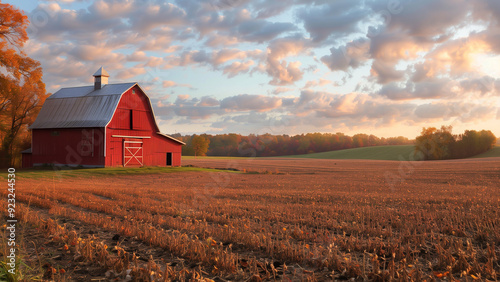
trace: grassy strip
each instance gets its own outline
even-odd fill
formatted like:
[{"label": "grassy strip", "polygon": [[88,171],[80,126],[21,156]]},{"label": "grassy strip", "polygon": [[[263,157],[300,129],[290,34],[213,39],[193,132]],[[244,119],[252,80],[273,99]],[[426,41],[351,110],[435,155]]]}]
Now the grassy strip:
[{"label": "grassy strip", "polygon": [[471,157],[472,158],[485,158],[496,157],[500,157],[500,146],[497,145],[497,146],[485,152],[475,156]]},{"label": "grassy strip", "polygon": [[[134,168],[126,167],[128,168],[120,167],[96,168],[61,168],[57,167],[53,168],[47,167],[40,168],[20,169],[16,170],[16,178],[26,178],[35,179],[59,177],[67,178],[78,177],[103,176],[117,176],[132,175],[155,174],[167,173],[186,172],[198,171],[205,172],[220,172],[224,170],[193,167],[140,167]],[[3,178],[7,177],[7,173],[0,175]],[[223,171],[227,172],[240,173],[237,171]]]},{"label": "grassy strip", "polygon": [[192,156],[182,156],[182,160],[199,160],[216,159],[246,159],[249,157],[240,157],[222,156],[196,156],[198,157]]},{"label": "grassy strip", "polygon": [[[379,146],[358,148],[316,153],[300,155],[282,156],[284,158],[299,158],[322,159],[356,159],[379,160],[409,160],[410,156],[413,156],[415,149],[415,145],[396,145],[392,146]],[[471,157],[472,158],[483,158],[500,157],[500,146],[496,146],[490,150],[481,154]]]},{"label": "grassy strip", "polygon": [[357,159],[380,160],[409,160],[410,156],[413,156],[415,145],[397,145],[393,146],[380,146],[357,148],[326,152],[307,154],[302,155],[282,156],[288,158],[300,158],[323,159]]}]

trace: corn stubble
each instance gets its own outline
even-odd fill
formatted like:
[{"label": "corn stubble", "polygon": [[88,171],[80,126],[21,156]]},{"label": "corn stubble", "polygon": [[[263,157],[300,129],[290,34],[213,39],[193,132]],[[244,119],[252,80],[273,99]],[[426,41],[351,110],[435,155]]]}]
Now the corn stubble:
[{"label": "corn stubble", "polygon": [[[310,161],[286,162],[287,168],[282,169],[283,161],[266,161],[267,167],[275,166],[281,173],[217,173],[195,172],[150,175],[137,177],[48,180],[19,180],[18,189],[19,212],[23,220],[37,226],[54,240],[65,246],[76,261],[87,261],[107,269],[106,277],[142,281],[210,281],[218,278],[242,281],[282,280],[305,281],[348,279],[377,281],[498,280],[500,268],[500,198],[498,164],[494,162],[429,162],[415,167],[413,173],[406,175],[403,182],[390,187],[386,183],[385,172],[398,170],[398,162],[372,162],[338,161],[327,170],[328,163]],[[127,242],[123,241],[111,247],[94,234],[78,233],[60,223],[64,220],[141,241],[151,248],[162,248],[164,255],[138,260],[136,254],[127,251]],[[246,171],[258,171],[259,164],[257,160],[245,167]],[[183,263],[171,264],[172,258],[181,258]]]}]

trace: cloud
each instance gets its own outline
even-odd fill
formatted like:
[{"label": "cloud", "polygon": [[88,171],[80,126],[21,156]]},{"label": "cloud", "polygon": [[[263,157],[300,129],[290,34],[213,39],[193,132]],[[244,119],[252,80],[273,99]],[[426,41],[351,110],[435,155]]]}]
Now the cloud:
[{"label": "cloud", "polygon": [[147,61],[149,58],[145,52],[141,51],[136,51],[126,56],[126,60],[130,62],[134,62]]},{"label": "cloud", "polygon": [[468,93],[477,93],[482,96],[489,94],[496,96],[500,96],[500,79],[496,79],[488,75],[476,78],[468,78],[460,81],[460,86],[463,92]]},{"label": "cloud", "polygon": [[303,9],[299,11],[298,16],[304,23],[304,27],[309,33],[315,42],[322,41],[333,35],[337,37],[347,36],[348,35],[359,31],[359,24],[362,19],[366,17],[367,10],[356,1],[342,0],[307,9]]},{"label": "cloud", "polygon": [[118,79],[127,80],[133,77],[134,77],[145,74],[146,72],[147,71],[143,68],[127,68],[118,72],[117,74],[112,77],[116,79]]},{"label": "cloud", "polygon": [[289,85],[301,79],[303,75],[303,71],[300,71],[301,61],[289,62],[283,59],[289,56],[298,54],[306,49],[306,42],[301,38],[284,38],[282,39],[278,39],[271,42],[268,48],[266,71],[272,78],[270,82],[271,85]]},{"label": "cloud", "polygon": [[293,88],[281,87],[276,87],[272,92],[272,94],[277,95],[281,94],[282,93],[290,92],[290,91],[294,90]]},{"label": "cloud", "polygon": [[474,12],[475,16],[482,19],[486,21],[491,21],[491,26],[497,26],[500,22],[500,4],[498,1],[492,0],[486,0],[482,1],[478,1],[478,3],[475,3],[474,8]]},{"label": "cloud", "polygon": [[442,78],[444,79],[431,79],[427,80],[417,83],[407,83],[405,87],[402,88],[393,83],[383,86],[379,92],[379,94],[388,98],[392,100],[402,100],[425,99],[431,99],[444,98],[451,97],[455,95],[457,90],[455,87],[457,83],[448,79]]},{"label": "cloud", "polygon": [[113,0],[109,1],[99,0],[94,2],[88,9],[89,13],[98,16],[102,18],[113,18],[121,16],[126,16],[134,11],[135,7],[136,9],[134,1],[121,1]]},{"label": "cloud", "polygon": [[392,100],[404,100],[413,99],[415,98],[412,92],[410,85],[408,85],[405,87],[399,87],[398,84],[394,83],[390,83],[390,84],[385,85],[379,90],[378,94],[386,97]]},{"label": "cloud", "polygon": [[216,52],[214,52],[213,57],[213,61],[214,65],[218,65],[234,59],[242,59],[246,58],[246,53],[242,51],[235,49],[223,49],[223,50]]},{"label": "cloud", "polygon": [[241,124],[261,124],[267,121],[269,116],[265,113],[261,113],[251,112],[252,113],[242,115],[238,115],[231,118],[234,122]]},{"label": "cloud", "polygon": [[252,4],[254,5],[255,11],[257,14],[257,18],[260,18],[259,19],[272,17],[280,14],[289,9],[294,5],[289,1],[281,0],[283,1],[253,1]]},{"label": "cloud", "polygon": [[464,123],[476,122],[487,119],[494,118],[496,109],[496,107],[489,105],[485,105],[478,103],[474,103],[457,101],[455,102],[436,102],[417,106],[415,110],[415,116],[419,119],[429,121],[446,121],[452,119],[456,122],[458,121]]},{"label": "cloud", "polygon": [[469,111],[464,114],[460,117],[460,121],[463,123],[469,123],[487,120],[492,119],[495,117],[495,113],[496,107],[491,105],[474,104],[469,110]]},{"label": "cloud", "polygon": [[177,83],[173,81],[162,81],[164,82],[162,84],[164,88],[172,87],[177,85]]},{"label": "cloud", "polygon": [[187,87],[185,88],[195,89],[192,85],[188,84],[179,84],[173,81],[163,81],[162,84],[163,88],[181,87]]},{"label": "cloud", "polygon": [[243,62],[234,62],[230,65],[225,67],[223,71],[223,73],[228,75],[230,78],[242,73],[247,73],[250,69],[251,66],[254,65],[254,61],[250,60],[249,61]]},{"label": "cloud", "polygon": [[372,0],[374,1],[367,1],[367,5],[371,8],[373,12],[377,13],[381,11],[385,11],[390,15],[390,19],[386,19],[385,22],[390,30],[402,30],[415,37],[430,38],[449,32],[449,27],[457,25],[463,22],[471,8],[474,4],[465,0],[443,0],[399,1],[399,5],[391,5],[386,1]]},{"label": "cloud", "polygon": [[293,122],[297,125],[313,124],[318,128],[329,128],[333,123],[336,127],[340,124],[345,124],[351,126],[379,126],[396,124],[411,117],[415,105],[409,103],[389,102],[367,94],[359,93],[352,93],[340,95],[327,92],[304,90],[301,93],[299,98],[290,109],[290,113],[294,115]]},{"label": "cloud", "polygon": [[174,108],[174,112],[176,116],[185,117],[189,117],[189,119],[206,119],[215,114],[220,114],[220,113],[217,108],[212,107],[190,106],[184,106],[182,107],[176,107]]},{"label": "cloud", "polygon": [[149,3],[145,5],[144,2],[142,5],[136,2],[134,13],[129,14],[129,20],[130,26],[132,26],[137,30],[142,31],[146,31],[150,30],[155,27],[163,25],[174,26],[179,26],[186,23],[186,12],[181,8],[171,3],[157,2],[153,5]]},{"label": "cloud", "polygon": [[267,72],[273,79],[269,83],[272,85],[287,85],[292,84],[296,81],[302,79],[303,73],[300,69],[301,63],[302,62],[298,61],[288,63],[284,60],[280,62],[272,59],[268,59]]},{"label": "cloud", "polygon": [[295,25],[291,23],[275,22],[270,22],[262,20],[254,20],[252,21],[248,21],[243,23],[238,26],[238,34],[243,40],[259,42],[260,43],[271,40],[275,38],[279,35],[285,32],[291,31],[296,29]]},{"label": "cloud", "polygon": [[279,108],[282,104],[282,99],[280,98],[260,95],[240,94],[238,95],[232,96],[219,100],[213,97],[205,96],[198,98],[194,97],[192,98],[188,95],[178,95],[175,101],[172,103],[162,100],[155,100],[155,104],[158,109],[154,111],[157,115],[165,117],[173,117],[173,115],[195,119],[207,119],[214,116],[218,116],[230,113],[251,112],[249,113],[260,112],[264,112]]},{"label": "cloud", "polygon": [[491,51],[491,47],[479,36],[474,36],[464,39],[451,40],[438,46],[433,50],[425,55],[425,61],[423,64],[428,71],[426,76],[434,76],[438,74],[447,74],[453,77],[460,77],[465,73],[473,71],[472,64],[472,55],[480,53],[487,53]]},{"label": "cloud", "polygon": [[216,34],[218,33],[214,34],[210,34],[208,40],[207,38],[206,45],[208,46],[213,47],[226,46],[224,47],[235,45],[239,43],[238,38],[235,36]]},{"label": "cloud", "polygon": [[182,117],[186,117],[190,119],[200,120],[204,120],[209,118],[214,115],[219,115],[224,112],[218,107],[219,103],[216,99],[206,96],[199,98],[190,98],[189,95],[178,95],[174,103],[163,101],[156,103],[155,114],[167,118],[171,118],[175,116]]},{"label": "cloud", "polygon": [[444,119],[446,120],[452,117],[456,117],[467,110],[464,104],[439,103],[430,103],[422,105],[416,107],[415,112],[416,117],[427,120]]},{"label": "cloud", "polygon": [[228,111],[255,111],[262,112],[271,110],[277,108],[281,106],[282,102],[281,98],[265,96],[260,95],[240,94],[240,95],[224,98],[220,103],[220,107]]},{"label": "cloud", "polygon": [[326,55],[321,57],[321,61],[332,71],[340,70],[345,71],[349,68],[356,69],[369,59],[369,40],[365,38],[360,38],[350,42],[343,46],[336,48],[330,48],[330,55]]},{"label": "cloud", "polygon": [[214,44],[214,33],[217,37],[234,38],[239,41],[257,42],[260,43],[271,40],[283,34],[297,29],[294,23],[288,22],[273,22],[260,17],[255,17],[250,9],[252,5],[246,1],[226,3],[221,4],[222,8],[230,5],[231,9],[219,9],[217,4],[207,6],[201,1],[179,1],[179,6],[185,10],[192,26],[196,27],[202,37],[206,36],[211,37],[210,41]]},{"label": "cloud", "polygon": [[66,4],[76,2],[82,2],[86,0],[47,0],[47,2],[53,2],[66,3]]},{"label": "cloud", "polygon": [[[213,51],[209,53],[203,50],[184,51],[179,55],[172,55],[167,57],[167,68],[182,66],[196,65],[205,66],[211,66],[213,70],[217,70],[222,67],[223,73],[228,75],[230,78],[240,73],[246,73],[249,69],[254,64],[254,60],[249,60],[242,63],[242,61],[248,58],[252,58],[260,60],[263,60],[264,56],[264,52],[258,49],[245,51],[237,49],[223,49],[218,51]],[[226,64],[232,61],[232,63]]]},{"label": "cloud", "polygon": [[90,61],[94,60],[103,62],[104,63],[107,61],[115,62],[116,61],[125,59],[125,55],[112,52],[113,49],[109,48],[105,46],[93,45],[69,45],[67,54],[74,57],[77,61]]},{"label": "cloud", "polygon": [[317,80],[315,80],[307,81],[304,87],[305,88],[310,88],[318,86],[322,86],[331,85],[332,83],[332,81],[325,79],[321,78]]},{"label": "cloud", "polygon": [[403,100],[426,99],[476,99],[486,97],[500,96],[500,79],[495,79],[489,76],[483,76],[475,78],[473,77],[460,80],[452,80],[448,78],[428,78],[414,83],[410,81],[404,86],[402,86],[397,83],[390,83],[383,86],[378,92],[379,95],[384,96],[391,100]]},{"label": "cloud", "polygon": [[377,35],[370,38],[370,44],[369,51],[372,58],[385,63],[396,63],[401,60],[409,60],[417,58],[419,53],[427,50],[434,45],[432,40],[425,40],[417,37],[413,37],[402,31],[391,31],[381,27],[379,32]]},{"label": "cloud", "polygon": [[372,65],[371,72],[372,76],[376,78],[377,82],[380,84],[386,84],[390,82],[393,82],[402,80],[405,74],[405,72],[401,70],[397,70],[395,69],[393,64],[382,62],[384,61],[375,61]]},{"label": "cloud", "polygon": [[206,96],[205,96],[201,98],[199,103],[196,105],[206,107],[216,106],[220,105],[220,102],[216,99],[212,97]]}]

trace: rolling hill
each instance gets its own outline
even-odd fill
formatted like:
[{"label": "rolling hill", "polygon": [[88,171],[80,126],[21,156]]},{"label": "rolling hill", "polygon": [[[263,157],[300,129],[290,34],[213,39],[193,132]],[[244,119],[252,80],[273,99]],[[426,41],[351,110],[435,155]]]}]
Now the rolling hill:
[{"label": "rolling hill", "polygon": [[500,146],[497,145],[497,146],[493,148],[488,151],[472,157],[470,158],[483,158],[496,157],[500,157]]},{"label": "rolling hill", "polygon": [[[324,159],[357,159],[380,160],[408,160],[413,157],[415,147],[412,145],[397,145],[393,146],[379,146],[358,148],[326,152],[307,154],[302,155],[282,156],[285,158],[301,158]],[[500,146],[497,146],[492,149],[479,155],[472,157],[473,158],[477,158],[500,157]]]},{"label": "rolling hill", "polygon": [[380,146],[357,148],[326,152],[307,154],[302,155],[284,156],[290,158],[302,158],[325,159],[358,159],[381,160],[402,160],[400,159],[407,160],[413,155],[414,149],[414,145],[398,145],[396,146]]}]

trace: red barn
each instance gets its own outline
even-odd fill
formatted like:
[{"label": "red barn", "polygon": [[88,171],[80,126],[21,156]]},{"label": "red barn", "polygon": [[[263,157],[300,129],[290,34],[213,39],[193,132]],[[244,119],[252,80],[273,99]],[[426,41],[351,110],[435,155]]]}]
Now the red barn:
[{"label": "red barn", "polygon": [[32,131],[32,148],[23,152],[23,167],[47,165],[61,165],[91,167],[129,166],[181,166],[181,148],[184,143],[160,132],[154,116],[153,109],[149,98],[137,83],[108,84],[108,74],[102,67],[94,74],[95,80],[94,86],[63,88],[47,98],[36,120],[30,127]]}]

